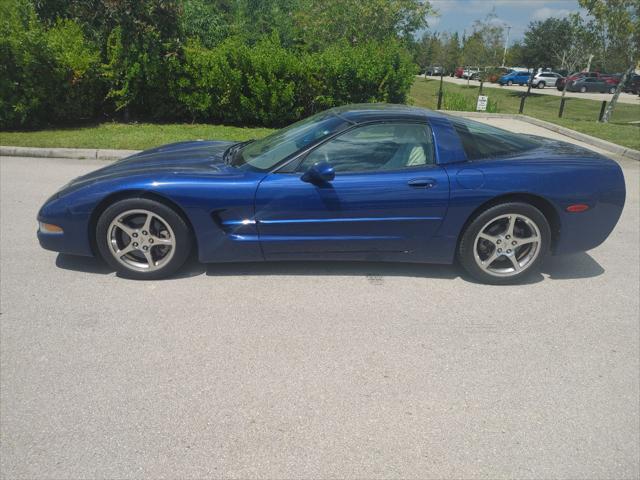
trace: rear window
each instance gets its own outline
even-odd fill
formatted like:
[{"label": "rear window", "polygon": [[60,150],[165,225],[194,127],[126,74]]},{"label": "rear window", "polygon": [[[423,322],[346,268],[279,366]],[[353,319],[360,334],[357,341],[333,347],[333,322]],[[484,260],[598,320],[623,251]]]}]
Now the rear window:
[{"label": "rear window", "polygon": [[474,160],[521,153],[538,147],[540,144],[536,141],[522,135],[512,133],[499,128],[494,127],[467,119],[456,118],[451,120],[453,126],[461,140],[462,145],[468,159]]}]

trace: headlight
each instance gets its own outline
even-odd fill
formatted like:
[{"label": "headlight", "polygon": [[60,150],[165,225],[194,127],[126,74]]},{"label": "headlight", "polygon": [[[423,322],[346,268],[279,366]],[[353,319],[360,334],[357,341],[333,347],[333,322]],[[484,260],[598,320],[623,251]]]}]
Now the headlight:
[{"label": "headlight", "polygon": [[59,234],[63,233],[63,229],[60,226],[52,224],[42,222],[38,222],[39,230],[44,233],[54,233]]}]

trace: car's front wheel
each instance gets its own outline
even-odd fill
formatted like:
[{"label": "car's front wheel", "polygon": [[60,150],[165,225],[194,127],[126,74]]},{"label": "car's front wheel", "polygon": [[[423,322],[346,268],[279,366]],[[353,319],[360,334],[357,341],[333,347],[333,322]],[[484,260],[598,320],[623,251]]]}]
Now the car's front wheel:
[{"label": "car's front wheel", "polygon": [[587,89],[587,88],[583,86],[584,87],[581,87],[579,91],[582,93],[586,93]]},{"label": "car's front wheel", "polygon": [[544,81],[542,81],[538,83],[538,88],[540,89],[544,89],[546,85]]},{"label": "car's front wheel", "polygon": [[192,237],[189,227],[178,213],[168,206],[154,200],[142,198],[131,198],[118,201],[107,208],[100,216],[97,223],[95,240],[101,256],[117,271],[126,277],[138,279],[157,279],[166,277],[174,273],[184,264],[190,253],[192,244]]},{"label": "car's front wheel", "polygon": [[513,85],[513,81],[509,80],[507,83],[508,86],[512,86]]},{"label": "car's front wheel", "polygon": [[461,265],[475,278],[485,283],[494,284],[506,284],[515,283],[536,270],[550,246],[551,231],[548,221],[541,211],[529,204],[514,202],[496,205],[478,214],[466,228],[459,243],[458,256]]}]

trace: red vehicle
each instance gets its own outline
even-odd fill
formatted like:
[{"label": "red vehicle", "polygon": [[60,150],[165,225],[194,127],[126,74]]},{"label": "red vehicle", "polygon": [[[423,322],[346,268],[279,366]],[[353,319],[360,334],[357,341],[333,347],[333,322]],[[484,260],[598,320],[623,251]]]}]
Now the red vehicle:
[{"label": "red vehicle", "polygon": [[608,85],[617,87],[621,80],[621,75],[617,74],[601,74],[600,77],[604,79],[605,83],[609,84]]},{"label": "red vehicle", "polygon": [[464,67],[456,67],[454,72],[454,76],[458,78],[462,78],[464,71]]},{"label": "red vehicle", "polygon": [[598,72],[576,72],[566,77],[558,79],[556,83],[557,89],[561,91],[564,89],[566,84],[572,83],[582,78],[587,78],[592,77],[597,78],[605,75]]}]

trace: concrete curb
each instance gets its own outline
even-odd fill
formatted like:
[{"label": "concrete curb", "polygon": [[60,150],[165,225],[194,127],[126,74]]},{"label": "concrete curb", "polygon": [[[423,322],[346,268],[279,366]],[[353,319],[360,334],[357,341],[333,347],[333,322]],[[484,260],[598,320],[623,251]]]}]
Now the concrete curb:
[{"label": "concrete curb", "polygon": [[0,156],[16,156],[33,157],[56,158],[86,159],[109,160],[117,160],[134,154],[140,152],[136,150],[93,149],[52,148],[20,147],[10,146],[0,146]]},{"label": "concrete curb", "polygon": [[[496,114],[481,112],[447,111],[440,110],[440,112],[456,116],[461,116],[473,118],[496,118],[520,120],[566,136],[620,156],[640,161],[640,151],[628,148],[600,139],[548,122],[520,114]],[[83,159],[112,160],[121,159],[139,152],[135,150],[89,149],[54,148],[16,147],[10,146],[0,146],[0,156],[14,156]]]},{"label": "concrete curb", "polygon": [[441,113],[472,118],[492,118],[513,119],[523,121],[546,129],[555,132],[601,149],[611,153],[635,160],[640,160],[640,151],[625,147],[585,134],[558,125],[521,114],[497,114],[481,112],[446,111],[440,110]]}]

